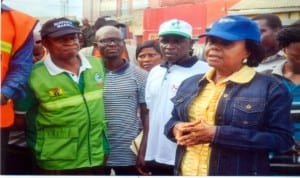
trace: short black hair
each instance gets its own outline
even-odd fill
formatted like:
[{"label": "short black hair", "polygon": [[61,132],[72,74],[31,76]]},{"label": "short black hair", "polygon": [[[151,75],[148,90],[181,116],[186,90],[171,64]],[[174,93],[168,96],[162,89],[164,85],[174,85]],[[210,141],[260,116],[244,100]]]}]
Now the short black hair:
[{"label": "short black hair", "polygon": [[160,47],[159,42],[155,40],[149,40],[145,41],[137,46],[136,51],[136,59],[137,59],[140,52],[145,48],[151,48],[151,47],[155,49],[155,51],[159,53],[162,57],[162,53]]},{"label": "short black hair", "polygon": [[254,67],[258,66],[260,62],[264,59],[266,55],[265,50],[262,44],[256,41],[252,40],[245,40],[246,42],[246,49],[250,52],[250,56],[247,57],[247,60],[246,65],[251,66],[249,67]]},{"label": "short black hair", "polygon": [[281,28],[282,28],[282,24],[281,20],[277,15],[273,14],[262,14],[258,15],[251,19],[254,20],[266,20],[268,26],[272,28],[272,29]]},{"label": "short black hair", "polygon": [[298,21],[293,24],[284,28],[279,32],[278,33],[276,37],[278,42],[279,42],[279,46],[283,48],[288,46],[292,43],[300,42],[300,21]]}]

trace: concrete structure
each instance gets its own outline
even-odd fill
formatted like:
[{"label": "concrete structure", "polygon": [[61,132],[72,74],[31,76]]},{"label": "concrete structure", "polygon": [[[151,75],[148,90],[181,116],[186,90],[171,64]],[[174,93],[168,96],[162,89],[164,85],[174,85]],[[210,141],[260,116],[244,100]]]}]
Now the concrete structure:
[{"label": "concrete structure", "polygon": [[127,25],[127,41],[130,43],[140,42],[144,40],[155,38],[159,27],[160,23],[171,18],[177,18],[188,21],[193,27],[193,33],[195,37],[199,34],[205,31],[206,26],[218,18],[227,14],[227,10],[240,0],[83,0],[83,18],[88,18],[92,25],[98,17],[108,15],[113,17],[117,20]]},{"label": "concrete structure", "polygon": [[228,14],[237,15],[244,15],[250,17],[252,17],[258,14],[269,13],[275,14],[279,16],[282,21],[283,25],[288,25],[295,21],[300,19],[300,0],[260,0],[262,1],[254,0],[242,0],[229,9]]}]

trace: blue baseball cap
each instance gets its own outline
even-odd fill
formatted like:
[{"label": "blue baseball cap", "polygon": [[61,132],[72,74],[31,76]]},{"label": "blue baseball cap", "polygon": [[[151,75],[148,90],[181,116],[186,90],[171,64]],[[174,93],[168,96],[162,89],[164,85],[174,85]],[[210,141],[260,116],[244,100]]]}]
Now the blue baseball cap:
[{"label": "blue baseball cap", "polygon": [[199,38],[206,36],[212,36],[220,38],[231,41],[246,40],[253,40],[259,42],[261,42],[260,33],[260,31],[256,23],[250,19],[244,16],[236,16],[232,15],[230,16],[226,16],[219,19],[213,24],[209,32],[206,33],[199,36]]}]

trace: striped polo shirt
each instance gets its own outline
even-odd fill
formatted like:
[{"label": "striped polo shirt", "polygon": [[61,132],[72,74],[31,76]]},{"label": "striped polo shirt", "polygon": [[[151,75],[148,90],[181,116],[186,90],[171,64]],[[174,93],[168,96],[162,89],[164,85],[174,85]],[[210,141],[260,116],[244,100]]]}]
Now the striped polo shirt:
[{"label": "striped polo shirt", "polygon": [[104,100],[105,112],[106,118],[108,122],[108,138],[110,145],[110,153],[106,166],[124,166],[135,165],[136,161],[136,155],[130,150],[130,146],[132,141],[138,134],[140,130],[140,123],[139,118],[137,114],[139,104],[145,103],[145,87],[147,72],[135,65],[126,62],[120,69],[113,71],[106,71],[105,83],[104,88]]}]

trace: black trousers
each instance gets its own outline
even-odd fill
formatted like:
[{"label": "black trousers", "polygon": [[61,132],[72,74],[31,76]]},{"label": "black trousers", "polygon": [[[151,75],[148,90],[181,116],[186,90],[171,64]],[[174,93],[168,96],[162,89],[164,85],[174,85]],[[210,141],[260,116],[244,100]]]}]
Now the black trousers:
[{"label": "black trousers", "polygon": [[157,176],[161,175],[165,176],[170,175],[174,175],[174,166],[170,165],[163,164],[153,161],[147,161],[146,164],[147,169],[153,174],[151,175],[155,175]]},{"label": "black trousers", "polygon": [[27,147],[22,147],[14,145],[8,145],[8,146],[5,165],[6,169],[6,174],[11,175],[29,175],[34,174],[34,160],[33,155]]},{"label": "black trousers", "polygon": [[39,175],[103,175],[104,173],[104,167],[102,166],[95,166],[97,167],[81,168],[77,169],[63,170],[45,170],[40,168],[36,168],[36,172],[35,173]]},{"label": "black trousers", "polygon": [[7,174],[7,167],[6,163],[7,159],[8,141],[9,135],[9,129],[7,128],[2,128],[0,129],[1,141],[1,155],[0,159],[1,157],[0,173],[2,175]]},{"label": "black trousers", "polygon": [[111,175],[111,171],[113,170],[115,174],[115,175],[119,176],[120,175],[126,175],[130,176],[131,175],[141,175],[137,170],[135,167],[136,166],[119,166],[117,167],[105,166],[104,171],[104,175]]}]

